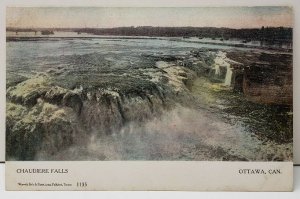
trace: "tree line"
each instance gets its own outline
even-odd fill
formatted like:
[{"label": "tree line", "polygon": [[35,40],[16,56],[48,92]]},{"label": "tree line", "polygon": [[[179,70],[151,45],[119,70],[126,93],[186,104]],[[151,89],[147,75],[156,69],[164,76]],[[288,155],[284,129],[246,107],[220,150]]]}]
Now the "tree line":
[{"label": "tree line", "polygon": [[217,28],[213,27],[164,27],[142,26],[135,27],[131,26],[129,27],[103,28],[42,28],[38,29],[14,28],[7,28],[6,31],[27,32],[32,32],[45,30],[54,31],[73,31],[79,33],[88,33],[98,35],[112,35],[135,36],[142,36],[165,37],[197,37],[202,38],[206,37],[213,38],[229,39],[234,38],[248,40],[271,41],[290,42],[292,41],[293,29],[285,27],[266,27],[246,29]]}]

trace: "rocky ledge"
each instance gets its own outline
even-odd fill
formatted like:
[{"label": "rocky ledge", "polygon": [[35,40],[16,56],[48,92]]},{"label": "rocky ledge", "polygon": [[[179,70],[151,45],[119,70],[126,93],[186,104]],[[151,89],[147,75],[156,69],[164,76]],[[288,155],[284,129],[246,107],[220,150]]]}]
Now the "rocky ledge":
[{"label": "rocky ledge", "polygon": [[228,57],[242,64],[240,65],[233,66],[235,75],[234,74],[233,85],[237,90],[241,90],[244,94],[246,98],[252,101],[257,103],[279,105],[284,105],[291,106],[293,102],[293,75],[292,54],[275,52],[266,52],[262,51],[256,52],[236,52],[232,51],[227,53],[227,57]]}]

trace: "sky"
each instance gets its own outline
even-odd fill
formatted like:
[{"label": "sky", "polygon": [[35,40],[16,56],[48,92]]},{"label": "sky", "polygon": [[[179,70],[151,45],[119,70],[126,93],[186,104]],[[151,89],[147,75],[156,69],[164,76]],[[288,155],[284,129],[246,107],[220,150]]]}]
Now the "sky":
[{"label": "sky", "polygon": [[181,27],[185,26],[202,27],[217,27],[240,28],[259,28],[263,26],[267,26],[278,27],[278,26],[289,27],[293,27],[293,15],[291,7],[221,7],[173,8],[148,8],[142,7],[122,8],[112,7],[114,8],[96,7],[12,7],[8,7],[6,11],[6,27],[33,28],[82,28],[86,27],[93,28],[105,28],[131,26],[148,26]]}]

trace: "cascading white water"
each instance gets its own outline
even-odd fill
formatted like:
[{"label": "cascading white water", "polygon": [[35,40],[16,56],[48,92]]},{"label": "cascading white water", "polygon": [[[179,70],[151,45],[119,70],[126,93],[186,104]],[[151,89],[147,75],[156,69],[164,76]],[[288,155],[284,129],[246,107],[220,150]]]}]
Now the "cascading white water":
[{"label": "cascading white water", "polygon": [[234,65],[242,65],[241,63],[237,62],[226,57],[226,55],[224,52],[224,62],[227,69],[224,83],[224,86],[231,86],[232,77],[233,73],[231,66]]},{"label": "cascading white water", "polygon": [[227,65],[227,70],[225,78],[224,86],[231,86],[231,82],[232,76],[233,73],[231,67],[230,69],[230,64]]},{"label": "cascading white water", "polygon": [[220,75],[220,67],[217,63],[215,66],[215,75]]},{"label": "cascading white water", "polygon": [[226,67],[226,73],[225,80],[223,85],[226,86],[230,86],[231,84],[232,75],[233,73],[229,63],[230,60],[226,57],[226,53],[219,51],[214,61],[215,61],[214,67],[215,71],[215,75],[220,75],[220,67]]}]

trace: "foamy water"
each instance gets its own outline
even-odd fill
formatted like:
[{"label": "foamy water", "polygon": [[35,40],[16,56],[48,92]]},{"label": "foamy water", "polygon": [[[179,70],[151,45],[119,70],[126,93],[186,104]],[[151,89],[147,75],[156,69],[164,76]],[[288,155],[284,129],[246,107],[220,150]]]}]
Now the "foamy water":
[{"label": "foamy water", "polygon": [[[78,132],[82,133],[75,138],[74,144],[54,154],[50,154],[46,151],[39,151],[36,156],[36,160],[242,160],[246,161],[281,160],[292,160],[292,143],[280,144],[270,141],[261,141],[248,131],[240,120],[231,125],[222,117],[221,110],[216,114],[206,109],[185,107],[179,104],[174,107],[164,110],[162,114],[139,122],[132,121],[125,123],[121,129],[116,130],[109,135],[100,132],[96,129],[90,132],[82,132],[79,126]],[[226,49],[230,47],[195,43],[186,43],[167,40],[133,39],[78,39],[66,40],[60,39],[49,41],[35,41],[7,42],[7,74],[8,80],[16,75],[23,75],[28,77],[39,72],[46,72],[54,68],[61,70],[68,69],[65,73],[76,70],[83,70],[89,67],[93,69],[105,65],[108,70],[124,71],[124,79],[132,69],[140,67],[140,73],[149,74],[153,83],[158,82],[161,74],[169,78],[168,84],[177,91],[187,91],[177,73],[182,73],[180,66],[174,65],[170,66],[165,62],[156,62],[155,66],[162,71],[153,71],[153,66],[143,68],[144,60],[143,53],[154,54],[186,55],[191,50],[203,47],[217,49]],[[230,68],[230,61],[226,59],[225,54],[220,51],[215,60],[216,74],[219,66],[227,66],[227,71],[224,85],[230,86],[232,72]],[[91,106],[86,109],[93,118],[101,118],[101,109],[97,113],[95,107]],[[139,113],[146,111],[136,108],[129,113],[134,114],[134,118],[139,118]],[[118,96],[115,92],[107,88],[106,94]],[[73,91],[80,92],[84,89],[81,84]],[[187,97],[184,104],[195,103]],[[201,104],[197,104],[193,107],[201,107]],[[201,102],[203,96],[198,96]],[[91,110],[98,116],[92,115]]]},{"label": "foamy water", "polygon": [[279,145],[271,142],[263,143],[256,138],[247,133],[240,123],[233,125],[228,124],[209,112],[202,110],[195,110],[178,106],[176,109],[169,112],[165,112],[161,117],[153,119],[144,123],[130,123],[125,126],[118,132],[108,136],[97,137],[96,133],[91,135],[87,143],[73,146],[54,156],[50,156],[44,153],[39,153],[36,159],[45,160],[43,159],[64,160],[203,160],[233,160],[254,161],[283,159],[287,160],[291,159],[291,145]]}]

